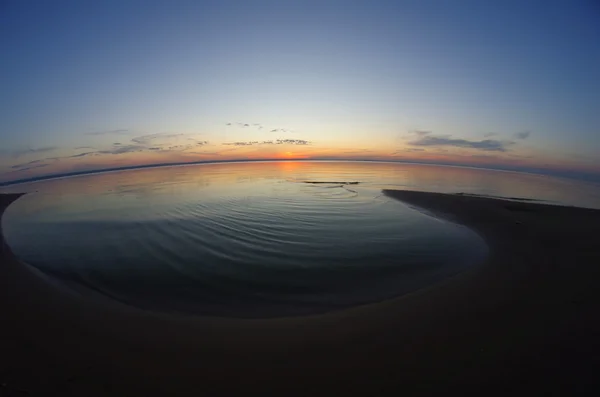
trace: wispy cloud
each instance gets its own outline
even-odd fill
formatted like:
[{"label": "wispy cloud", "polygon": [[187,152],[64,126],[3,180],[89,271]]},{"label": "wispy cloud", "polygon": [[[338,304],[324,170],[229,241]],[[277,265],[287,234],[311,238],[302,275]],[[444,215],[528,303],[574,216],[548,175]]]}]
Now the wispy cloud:
[{"label": "wispy cloud", "polygon": [[[13,172],[20,172],[29,170],[39,168],[45,167],[49,165],[51,165],[46,163],[44,164],[39,164],[28,167],[26,167],[20,168]],[[10,167],[13,168],[15,167]]]},{"label": "wispy cloud", "polygon": [[514,137],[518,139],[524,140],[530,137],[531,133],[531,131],[521,131],[523,132],[518,132],[514,134]]},{"label": "wispy cloud", "polygon": [[235,126],[243,128],[250,128],[250,127],[259,129],[259,130],[263,128],[262,124],[258,123],[251,123],[233,122],[230,122],[226,123],[226,126]]},{"label": "wispy cloud", "polygon": [[7,172],[6,174],[21,172],[39,168],[47,167],[57,161],[55,158],[45,158],[43,159],[39,159],[19,164],[15,164],[9,167],[12,171]]},{"label": "wispy cloud", "polygon": [[308,145],[311,143],[310,142],[306,140],[296,139],[278,139],[276,142],[276,144],[282,144],[301,145]]},{"label": "wispy cloud", "polygon": [[129,134],[129,130],[125,129],[114,129],[116,130],[101,131],[91,132],[84,134],[87,135],[95,136],[108,135],[127,135]]},{"label": "wispy cloud", "polygon": [[20,149],[9,151],[5,151],[5,153],[9,153],[11,155],[16,158],[26,155],[36,154],[40,154],[49,152],[53,151],[57,149],[57,147],[51,146],[47,146],[49,147],[32,148]]},{"label": "wispy cloud", "polygon": [[491,151],[506,152],[508,146],[514,144],[514,142],[505,142],[487,139],[479,141],[474,141],[463,139],[456,139],[449,137],[425,136],[414,141],[408,142],[409,145],[416,146],[430,146],[435,147],[444,146],[448,146],[473,149],[487,151]]},{"label": "wispy cloud", "polygon": [[127,148],[132,151],[142,151],[147,150],[155,152],[161,152],[184,151],[201,146],[209,145],[209,141],[203,140],[199,140],[187,136],[187,134],[177,133],[158,133],[137,137],[130,140],[136,144],[132,145],[113,144],[115,145],[111,151],[115,153],[123,153],[128,151],[122,148]]},{"label": "wispy cloud", "polygon": [[[157,152],[184,151],[200,146],[204,146],[209,144],[209,142],[205,140],[199,140],[183,133],[156,133],[136,137],[130,140],[135,144],[133,145],[122,146],[122,144],[118,144],[118,148],[127,147],[131,149],[135,147],[141,151],[146,150]],[[116,147],[113,151],[119,151]]]},{"label": "wispy cloud", "polygon": [[[258,123],[249,123],[233,122],[229,122],[224,125],[231,127],[248,128],[255,128],[260,130],[266,127],[262,124]],[[295,133],[295,131],[287,128],[272,128],[268,130],[269,132],[288,133]]]},{"label": "wispy cloud", "polygon": [[194,147],[194,145],[188,145],[190,144],[186,145],[181,145],[165,146],[161,148],[158,148],[162,151],[184,151],[190,149]]},{"label": "wispy cloud", "polygon": [[39,163],[43,161],[42,159],[38,159],[40,160],[35,160],[24,163],[18,164],[16,164],[10,167],[10,168],[15,169],[20,169],[29,167],[31,165]]},{"label": "wispy cloud", "polygon": [[277,128],[275,129],[270,130],[270,132],[277,132],[288,133],[292,133],[295,132],[289,129],[283,128]]},{"label": "wispy cloud", "polygon": [[493,132],[489,132],[485,134],[484,133],[484,137],[486,137],[486,138],[498,135],[497,133]]},{"label": "wispy cloud", "polygon": [[95,153],[100,154],[122,154],[127,153],[140,152],[147,148],[146,146],[142,145],[118,145],[118,146],[105,150],[101,150],[94,152],[89,153],[91,154]]},{"label": "wispy cloud", "polygon": [[67,156],[47,158],[43,160],[58,160],[72,158],[77,158],[91,156],[104,155],[102,154],[115,155],[142,151],[147,147],[140,145],[118,145],[108,149],[90,151]]},{"label": "wispy cloud", "polygon": [[264,144],[264,142],[254,141],[239,141],[235,142],[224,143],[221,145],[234,146],[251,146],[255,145]]},{"label": "wispy cloud", "polygon": [[[91,155],[94,155],[98,153],[99,152],[85,152],[83,153],[82,153],[74,155],[62,157],[60,158],[74,158],[83,157]],[[61,159],[59,158],[52,158],[55,159]]]},{"label": "wispy cloud", "polygon": [[[203,141],[192,138],[185,134],[172,134],[162,133],[160,134],[152,134],[139,136],[132,139],[129,144],[125,143],[115,142],[107,147],[97,148],[89,146],[81,146],[74,148],[75,154],[41,158],[26,162],[10,166],[11,172],[23,171],[47,166],[60,161],[95,156],[117,156],[131,153],[146,152],[162,153],[173,152],[183,152],[191,149],[195,149],[209,145],[209,141]],[[32,148],[9,151],[0,149],[0,153],[5,153],[11,155],[15,158],[27,154],[40,154],[52,151],[57,147],[41,147],[43,148],[31,149]],[[184,139],[176,139],[183,136],[187,137]],[[82,164],[79,160],[76,164]],[[114,159],[113,163],[119,159]]]},{"label": "wispy cloud", "polygon": [[234,146],[244,146],[265,145],[282,145],[286,144],[293,145],[309,145],[310,143],[309,141],[297,139],[276,139],[278,140],[254,141],[241,141],[224,143],[221,145]]},{"label": "wispy cloud", "polygon": [[130,140],[137,144],[143,145],[147,145],[158,140],[170,140],[174,138],[179,138],[184,136],[187,134],[179,133],[154,133],[156,134],[151,134],[139,136]]},{"label": "wispy cloud", "polygon": [[409,134],[413,134],[419,136],[419,137],[423,137],[432,133],[432,131],[426,130],[413,130],[409,131]]}]

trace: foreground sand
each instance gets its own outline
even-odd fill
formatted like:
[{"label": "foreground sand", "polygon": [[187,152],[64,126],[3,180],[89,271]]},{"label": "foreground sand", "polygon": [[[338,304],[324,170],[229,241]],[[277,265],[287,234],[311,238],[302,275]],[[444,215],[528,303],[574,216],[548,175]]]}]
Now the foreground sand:
[{"label": "foreground sand", "polygon": [[[388,301],[319,316],[265,320],[241,320],[157,315],[64,291],[26,264],[19,263],[3,243],[0,267],[0,382],[0,395],[120,396],[231,395],[368,395],[447,395],[455,391],[477,391],[483,395],[575,395],[598,390],[597,371],[600,365],[600,305],[600,211],[504,201],[490,198],[388,190],[385,194],[472,228],[485,238],[491,250],[487,263],[437,285]],[[0,212],[18,196],[0,194]]]}]

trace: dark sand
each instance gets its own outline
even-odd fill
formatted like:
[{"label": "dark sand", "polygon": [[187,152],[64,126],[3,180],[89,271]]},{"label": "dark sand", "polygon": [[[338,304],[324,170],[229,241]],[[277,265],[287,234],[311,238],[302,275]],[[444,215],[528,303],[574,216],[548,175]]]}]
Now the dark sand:
[{"label": "dark sand", "polygon": [[[0,270],[0,382],[0,396],[32,395],[89,396],[267,395],[337,396],[426,395],[476,391],[483,395],[579,395],[598,390],[597,372],[600,367],[600,211],[507,201],[481,197],[387,190],[385,194],[465,225],[480,233],[491,247],[488,262],[436,285],[392,300],[318,316],[261,320],[178,317],[149,313],[60,288],[31,267],[16,260],[3,242]],[[18,196],[0,195],[1,211]]]}]

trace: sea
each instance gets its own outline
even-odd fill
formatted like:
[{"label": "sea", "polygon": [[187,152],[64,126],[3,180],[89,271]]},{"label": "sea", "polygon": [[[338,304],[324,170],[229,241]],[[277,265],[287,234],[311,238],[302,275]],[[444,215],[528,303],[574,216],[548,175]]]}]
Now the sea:
[{"label": "sea", "polygon": [[384,195],[383,189],[397,189],[470,194],[537,201],[547,204],[600,208],[600,186],[540,175],[472,168],[383,162],[275,161],[216,163],[149,168],[91,174],[8,186],[0,192],[29,192],[8,208],[1,224],[7,241],[18,258],[60,282],[61,288],[77,288],[143,310],[181,315],[247,318],[263,318],[312,315],[378,302],[413,292],[484,263],[489,251],[485,242],[476,232]]}]

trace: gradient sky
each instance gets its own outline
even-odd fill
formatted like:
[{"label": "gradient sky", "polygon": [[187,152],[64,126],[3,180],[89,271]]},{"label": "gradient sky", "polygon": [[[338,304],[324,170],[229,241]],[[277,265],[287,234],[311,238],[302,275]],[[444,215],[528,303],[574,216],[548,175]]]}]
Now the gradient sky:
[{"label": "gradient sky", "polygon": [[153,163],[259,158],[373,159],[435,162],[600,176],[600,7],[594,0],[490,1],[486,0],[306,1],[61,1],[1,0],[0,6],[0,182],[50,174]]}]

